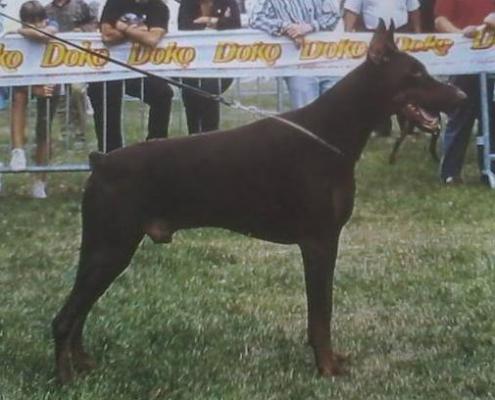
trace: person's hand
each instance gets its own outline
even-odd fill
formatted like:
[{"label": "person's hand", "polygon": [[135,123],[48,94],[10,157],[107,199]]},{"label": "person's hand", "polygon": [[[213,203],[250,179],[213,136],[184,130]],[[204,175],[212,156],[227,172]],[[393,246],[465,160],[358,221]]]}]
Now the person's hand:
[{"label": "person's hand", "polygon": [[52,97],[54,93],[55,85],[37,85],[32,87],[32,92],[35,96],[42,97]]},{"label": "person's hand", "polygon": [[483,30],[483,25],[479,26],[474,25],[470,25],[461,30],[464,37],[471,38],[475,37],[477,33],[481,30]]},{"label": "person's hand", "polygon": [[193,21],[193,23],[198,24],[207,24],[210,18],[211,17],[206,16],[202,16],[197,18]]},{"label": "person's hand", "polygon": [[211,28],[215,28],[218,22],[218,18],[214,17],[202,16],[193,21],[193,23],[198,24],[205,24],[207,27]]},{"label": "person's hand", "polygon": [[294,39],[293,40],[294,43],[297,49],[301,48],[304,45],[305,39],[303,36],[301,36]]},{"label": "person's hand", "polygon": [[284,32],[284,34],[293,40],[303,37],[313,31],[313,27],[309,24],[305,23],[292,23],[287,26]]},{"label": "person's hand", "polygon": [[495,13],[491,13],[487,15],[483,21],[483,22],[488,28],[495,29]]},{"label": "person's hand", "polygon": [[115,29],[123,33],[130,27],[130,24],[126,23],[119,19],[119,20],[116,21],[115,25]]}]

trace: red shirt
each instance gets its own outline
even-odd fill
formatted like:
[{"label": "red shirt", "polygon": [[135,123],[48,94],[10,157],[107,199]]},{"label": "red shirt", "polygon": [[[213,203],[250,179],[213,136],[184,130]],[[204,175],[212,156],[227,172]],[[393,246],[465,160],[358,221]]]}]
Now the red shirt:
[{"label": "red shirt", "polygon": [[485,17],[490,13],[495,11],[495,0],[437,0],[435,6],[435,17],[441,16],[445,17],[458,28],[462,29],[470,25],[480,25]]}]

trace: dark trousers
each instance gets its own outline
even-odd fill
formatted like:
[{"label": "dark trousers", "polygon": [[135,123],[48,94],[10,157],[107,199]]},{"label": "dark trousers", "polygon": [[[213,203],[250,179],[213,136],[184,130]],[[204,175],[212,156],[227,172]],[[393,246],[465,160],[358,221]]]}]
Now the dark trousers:
[{"label": "dark trousers", "polygon": [[[443,139],[443,157],[441,165],[441,178],[444,180],[449,177],[459,177],[463,166],[466,152],[475,120],[481,121],[480,88],[480,81],[478,75],[460,75],[451,77],[450,82],[458,87],[466,93],[468,97],[461,105],[448,115],[448,120]],[[488,103],[490,111],[489,126],[491,136],[492,148],[494,139],[493,122],[493,81],[489,80],[488,85]],[[483,158],[480,150],[478,153],[478,159],[481,170]]]},{"label": "dark trousers", "polygon": [[[108,152],[118,148],[122,147],[121,118],[122,97],[124,92],[123,81],[117,81],[97,82],[89,84],[88,93],[94,112],[94,118],[99,150]],[[142,98],[144,102],[150,106],[149,114],[147,139],[168,137],[168,130],[173,92],[169,85],[163,80],[156,78],[144,78],[142,84],[140,78],[125,80],[125,93],[133,97]],[[103,140],[106,127],[106,144]],[[106,85],[106,97],[105,94],[105,83]]]},{"label": "dark trousers", "polygon": [[[183,103],[185,108],[188,130],[190,134],[216,130],[219,128],[220,112],[220,104],[214,100],[206,98],[191,91],[183,88],[182,93]],[[199,78],[184,78],[182,83],[199,88],[211,94],[219,94],[223,93],[229,88],[232,83],[233,79]]]}]

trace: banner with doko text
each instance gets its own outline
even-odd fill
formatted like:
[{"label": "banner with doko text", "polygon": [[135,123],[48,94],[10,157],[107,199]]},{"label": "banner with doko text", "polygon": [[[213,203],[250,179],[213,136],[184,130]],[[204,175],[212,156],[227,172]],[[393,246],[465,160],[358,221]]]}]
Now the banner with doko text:
[{"label": "banner with doko text", "polygon": [[[314,75],[339,77],[344,75],[365,60],[371,33],[340,33],[322,32],[309,35],[304,45],[298,49],[290,40],[270,36],[258,31],[248,30],[234,30],[217,32],[184,32],[166,36],[157,48],[153,49],[130,43],[109,47],[105,46],[97,33],[66,33],[59,36],[94,51],[159,75],[175,77],[233,77]],[[7,86],[68,82],[84,82],[130,78],[139,76],[139,74],[57,41],[42,44],[27,40],[18,35],[9,35],[0,39],[0,86]],[[440,75],[452,75],[495,71],[495,33],[470,39],[454,34],[396,34],[396,40],[398,47],[416,57],[426,65],[430,73]]]}]

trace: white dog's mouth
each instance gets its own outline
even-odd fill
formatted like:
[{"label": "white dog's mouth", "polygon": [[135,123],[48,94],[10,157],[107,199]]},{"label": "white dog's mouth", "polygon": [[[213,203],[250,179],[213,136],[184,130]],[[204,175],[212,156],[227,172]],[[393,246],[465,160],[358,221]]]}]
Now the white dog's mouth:
[{"label": "white dog's mouth", "polygon": [[408,119],[412,121],[422,129],[428,132],[434,133],[439,131],[441,122],[439,114],[428,111],[416,104],[409,103],[403,107],[402,112]]}]

